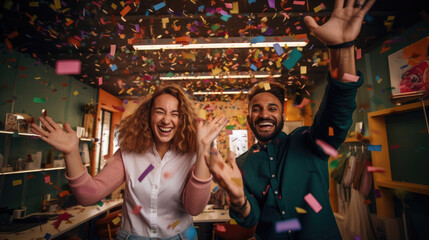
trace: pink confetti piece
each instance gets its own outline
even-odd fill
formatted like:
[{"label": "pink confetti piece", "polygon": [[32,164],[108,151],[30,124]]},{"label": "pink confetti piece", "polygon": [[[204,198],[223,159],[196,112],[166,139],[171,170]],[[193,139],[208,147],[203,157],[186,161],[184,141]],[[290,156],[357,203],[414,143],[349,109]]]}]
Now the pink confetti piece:
[{"label": "pink confetti piece", "polygon": [[322,208],[322,206],[320,204],[314,197],[311,193],[308,193],[304,198],[305,200],[316,213],[318,213]]},{"label": "pink confetti piece", "polygon": [[293,1],[293,4],[296,5],[305,5],[305,1]]},{"label": "pink confetti piece", "polygon": [[79,60],[57,60],[56,63],[56,73],[59,75],[78,74],[82,73],[81,72],[81,61]]},{"label": "pink confetti piece", "polygon": [[269,7],[271,8],[275,8],[275,0],[268,0]]},{"label": "pink confetti piece", "polygon": [[325,154],[333,157],[336,158],[338,157],[338,152],[331,146],[322,140],[318,139],[315,140],[315,141],[317,145],[319,145],[322,149]]},{"label": "pink confetti piece", "polygon": [[142,207],[142,206],[137,205],[137,206],[134,207],[132,211],[133,214],[136,215],[139,213]]},{"label": "pink confetti piece", "polygon": [[103,83],[103,77],[99,77],[98,80],[98,85],[102,85]]},{"label": "pink confetti piece", "polygon": [[45,181],[45,183],[50,183],[50,175],[46,174],[48,175],[45,175],[44,179]]},{"label": "pink confetti piece", "polygon": [[111,45],[110,54],[112,57],[115,56],[116,50],[116,45]]},{"label": "pink confetti piece", "polygon": [[346,73],[345,72],[342,78],[344,80],[350,81],[353,82],[357,82],[359,80],[359,76],[354,75]]},{"label": "pink confetti piece", "polygon": [[367,166],[367,171],[370,172],[385,172],[385,169],[381,167],[379,167]]},{"label": "pink confetti piece", "polygon": [[150,171],[154,169],[154,166],[151,164],[150,164],[145,171],[141,174],[139,178],[138,179],[140,183],[144,178]]},{"label": "pink confetti piece", "polygon": [[226,229],[224,225],[216,224],[216,230],[219,232],[226,232]]},{"label": "pink confetti piece", "polygon": [[301,225],[298,219],[296,218],[292,218],[294,219],[283,220],[285,221],[276,222],[276,227],[275,225],[276,231],[276,233],[280,233],[288,231],[296,231],[301,230]]},{"label": "pink confetti piece", "polygon": [[357,48],[359,49],[356,49],[356,58],[357,60],[361,59],[362,55],[361,54],[361,48]]}]

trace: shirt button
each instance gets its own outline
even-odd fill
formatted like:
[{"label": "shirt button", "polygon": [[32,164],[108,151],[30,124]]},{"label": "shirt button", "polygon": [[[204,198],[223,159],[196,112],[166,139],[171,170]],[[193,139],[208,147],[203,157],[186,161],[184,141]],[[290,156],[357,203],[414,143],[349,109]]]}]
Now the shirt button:
[{"label": "shirt button", "polygon": [[274,176],[276,175],[272,174],[272,178],[276,177]]},{"label": "shirt button", "polygon": [[154,185],[154,189],[157,189],[158,186],[156,185]]},{"label": "shirt button", "polygon": [[273,192],[277,195],[278,193],[278,191]]},{"label": "shirt button", "polygon": [[273,157],[268,158],[271,160],[273,160]]},{"label": "shirt button", "polygon": [[285,215],[285,211],[282,211],[282,214]]}]

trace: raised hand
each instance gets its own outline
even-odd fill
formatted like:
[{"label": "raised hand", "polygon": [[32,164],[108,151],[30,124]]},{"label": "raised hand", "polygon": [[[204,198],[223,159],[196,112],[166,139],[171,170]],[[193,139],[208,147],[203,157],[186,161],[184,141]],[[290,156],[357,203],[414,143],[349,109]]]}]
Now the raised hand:
[{"label": "raised hand", "polygon": [[66,154],[69,154],[79,148],[79,140],[76,135],[76,132],[72,130],[69,124],[67,123],[64,124],[64,130],[56,123],[49,117],[38,117],[44,127],[44,130],[35,124],[36,123],[31,124],[31,131],[36,134],[40,135],[42,140],[43,140],[58,150]]},{"label": "raised hand", "polygon": [[375,0],[348,0],[344,7],[344,0],[336,0],[333,12],[329,20],[320,27],[311,16],[304,17],[304,21],[309,28],[315,35],[321,41],[328,45],[334,45],[355,40],[357,37],[360,31],[364,16],[375,2]]},{"label": "raised hand", "polygon": [[[211,143],[212,143],[229,121],[225,116],[226,115],[220,115],[206,121],[199,121],[199,122],[197,126],[198,127],[197,134],[197,140],[198,144],[204,146],[204,148],[209,147]],[[207,151],[210,149],[206,149]]]},{"label": "raised hand", "polygon": [[244,193],[243,182],[241,172],[235,161],[235,153],[231,152],[228,153],[227,162],[224,161],[216,148],[212,148],[209,155],[205,155],[205,160],[208,167],[210,171],[215,179],[219,184],[227,193],[229,197],[231,202],[236,205],[240,205],[244,201],[245,197]]}]

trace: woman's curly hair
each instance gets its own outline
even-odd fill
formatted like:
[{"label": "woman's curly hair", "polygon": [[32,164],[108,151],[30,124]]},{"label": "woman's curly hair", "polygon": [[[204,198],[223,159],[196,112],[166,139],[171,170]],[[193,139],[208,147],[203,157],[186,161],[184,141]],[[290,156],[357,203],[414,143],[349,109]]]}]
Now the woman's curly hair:
[{"label": "woman's curly hair", "polygon": [[118,126],[118,138],[120,147],[122,151],[126,151],[140,153],[146,152],[155,142],[154,136],[150,124],[152,106],[155,99],[162,94],[169,94],[179,100],[179,122],[177,131],[171,142],[172,146],[177,150],[183,152],[192,152],[196,151],[197,116],[193,104],[179,86],[175,85],[165,85],[157,87],[152,96],[147,96],[133,114],[122,120]]}]

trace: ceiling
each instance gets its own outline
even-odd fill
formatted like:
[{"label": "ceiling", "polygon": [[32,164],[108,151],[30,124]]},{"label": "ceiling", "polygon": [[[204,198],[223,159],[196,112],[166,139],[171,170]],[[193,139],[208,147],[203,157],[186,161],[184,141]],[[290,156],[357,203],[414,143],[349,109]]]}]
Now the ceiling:
[{"label": "ceiling", "polygon": [[[57,60],[66,59],[79,59],[82,64],[81,73],[73,76],[79,80],[94,87],[99,87],[120,98],[131,98],[147,94],[156,85],[160,84],[160,74],[193,75],[209,73],[218,68],[223,79],[209,79],[173,81],[183,86],[189,93],[205,91],[247,90],[256,80],[252,78],[242,79],[232,79],[227,77],[228,73],[252,73],[252,64],[260,71],[271,73],[282,72],[282,77],[274,80],[288,86],[288,95],[294,95],[297,91],[303,94],[311,93],[311,87],[318,81],[323,80],[327,70],[325,55],[327,48],[311,34],[303,22],[303,17],[307,15],[318,16],[318,23],[321,24],[328,19],[333,8],[334,0],[283,1],[275,0],[275,9],[269,6],[269,0],[210,0],[188,0],[102,1],[34,0],[32,1],[5,1],[0,11],[0,22],[2,42],[9,48],[28,54],[35,59],[54,67]],[[307,34],[308,44],[302,50],[302,57],[290,71],[283,66],[278,67],[276,62],[287,60],[291,48],[283,48],[285,54],[278,56],[274,48],[177,50],[136,51],[132,48],[133,43],[172,41],[179,37],[188,36],[192,39],[211,41],[218,39],[249,38],[260,36],[303,36],[298,34]],[[387,39],[427,16],[423,11],[428,9],[428,1],[409,0],[405,2],[397,0],[378,0],[365,19],[357,45],[364,53],[378,46]],[[216,99],[220,96],[202,95],[199,100]],[[231,12],[231,3],[238,7],[238,13]],[[301,66],[307,66],[307,74],[301,74]],[[112,45],[116,47],[115,56],[110,56]],[[319,6],[321,10],[316,13],[314,8]],[[222,100],[232,99],[224,95]],[[389,16],[394,16],[394,20],[388,20]]]}]

